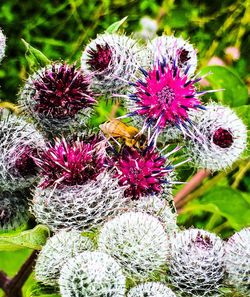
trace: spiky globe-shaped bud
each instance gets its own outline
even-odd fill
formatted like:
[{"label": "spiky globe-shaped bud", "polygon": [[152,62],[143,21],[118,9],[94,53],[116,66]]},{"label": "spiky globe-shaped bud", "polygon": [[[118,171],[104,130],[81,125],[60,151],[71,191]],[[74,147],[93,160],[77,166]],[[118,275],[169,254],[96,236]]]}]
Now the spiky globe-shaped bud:
[{"label": "spiky globe-shaped bud", "polygon": [[74,258],[70,259],[63,267],[59,279],[60,290],[62,297],[125,297],[125,277],[122,272],[120,267],[113,258],[106,254],[101,252],[83,252],[83,253]]},{"label": "spiky globe-shaped bud", "polygon": [[41,282],[46,285],[57,285],[61,269],[66,262],[71,258],[76,256],[81,253],[85,251],[92,250],[93,244],[89,238],[81,236],[80,232],[74,231],[68,231],[62,230],[54,235],[54,236],[48,239],[45,245],[39,255],[36,262],[35,271],[35,276],[37,281]]},{"label": "spiky globe-shaped bud", "polygon": [[28,206],[28,202],[27,198],[24,193],[18,191],[14,192],[6,191],[0,191],[0,230],[6,231],[7,230],[12,230],[22,226],[23,225],[28,221],[29,217]]},{"label": "spiky globe-shaped bud", "polygon": [[46,188],[55,185],[59,188],[66,186],[80,185],[84,184],[89,180],[93,180],[104,170],[105,154],[105,143],[95,136],[92,137],[70,141],[66,141],[66,139],[56,139],[54,145],[49,144],[43,154],[38,158],[34,159],[37,165],[40,167],[41,171],[42,180],[40,184],[40,188]]},{"label": "spiky globe-shaped bud", "polygon": [[171,178],[173,175],[173,168],[167,158],[159,153],[157,150],[152,147],[147,147],[145,150],[128,147],[124,147],[121,153],[113,158],[113,165],[115,169],[114,173],[114,177],[118,179],[121,186],[126,186],[125,196],[134,199],[139,199],[140,197],[147,196],[154,194],[165,194],[168,199],[171,194]]},{"label": "spiky globe-shaped bud", "polygon": [[2,118],[0,113],[0,189],[8,190],[9,189],[14,190],[29,187],[36,177],[38,168],[32,158],[37,154],[38,150],[44,147],[44,138],[37,132],[33,126],[22,119],[10,114],[6,118]]},{"label": "spiky globe-shaped bud", "polygon": [[[250,228],[245,228],[239,232],[234,234],[227,242],[225,246],[226,253],[225,257],[226,271],[228,275],[228,280],[230,284],[237,288],[238,291],[244,294],[250,293]],[[244,295],[247,296],[249,295]]]},{"label": "spiky globe-shaped bud", "polygon": [[36,120],[38,125],[43,127],[46,131],[69,130],[70,126],[78,126],[84,124],[91,112],[95,100],[90,89],[90,77],[84,74],[73,65],[61,64],[54,63],[41,69],[29,77],[20,95],[20,105],[22,106],[25,113]]},{"label": "spiky globe-shaped bud", "polygon": [[167,235],[160,221],[154,217],[145,213],[135,212],[127,212],[115,218],[104,224],[100,233],[98,244],[100,250],[107,253],[116,259],[116,260],[121,266],[127,275],[140,278],[148,277],[153,272],[159,270],[161,265],[163,265],[166,260],[169,245]]},{"label": "spiky globe-shaped bud", "polygon": [[149,283],[144,283],[132,288],[128,293],[127,297],[176,297],[175,293],[169,288],[163,284],[162,283],[154,282],[147,282]]},{"label": "spiky globe-shaped bud", "polygon": [[206,231],[197,229],[190,229],[178,233],[174,236],[171,237],[171,244],[169,260],[169,277],[172,284],[174,286],[178,289],[181,296],[215,296],[219,287],[224,274],[224,257],[225,253],[223,243],[221,239],[215,235]]},{"label": "spiky globe-shaped bud", "polygon": [[152,196],[144,197],[138,200],[136,200],[132,202],[132,206],[133,210],[141,212],[145,212],[150,215],[154,216],[159,219],[162,223],[166,232],[170,235],[178,230],[177,221],[176,223],[177,218],[177,214],[172,211],[169,205],[168,201],[165,200],[153,195]]},{"label": "spiky globe-shaped bud", "polygon": [[148,42],[148,47],[153,61],[156,63],[165,59],[167,63],[171,63],[175,60],[176,65],[180,68],[182,72],[185,72],[188,67],[188,74],[194,74],[197,66],[197,55],[195,50],[192,44],[185,40],[181,37],[178,38],[173,36],[169,36],[163,35],[164,36],[157,37],[151,41]]},{"label": "spiky globe-shaped bud", "polygon": [[2,29],[0,27],[0,60],[1,62],[5,54],[6,42],[6,38],[4,34],[3,33]]},{"label": "spiky globe-shaped bud", "polygon": [[194,163],[197,167],[209,169],[213,171],[225,169],[233,164],[240,156],[246,147],[247,132],[246,127],[238,116],[229,108],[212,103],[206,106],[206,110],[191,115],[193,124],[195,128],[192,135],[187,142],[187,154],[191,155]]},{"label": "spiky globe-shaped bud", "polygon": [[187,73],[182,73],[180,68],[174,64],[166,64],[165,60],[154,65],[147,71],[141,68],[142,76],[134,83],[132,83],[131,94],[128,96],[127,105],[129,112],[126,116],[141,117],[143,124],[143,130],[151,126],[156,132],[158,134],[168,127],[176,126],[181,129],[185,130],[190,120],[188,111],[194,109],[201,108],[201,102],[199,98],[204,92],[198,92],[195,83],[201,79],[199,78],[188,78]]},{"label": "spiky globe-shaped bud", "polygon": [[127,201],[124,197],[124,187],[120,187],[117,180],[116,180],[107,172],[103,172],[97,176],[95,180],[90,180],[82,185],[67,186],[60,188],[48,188],[42,189],[37,187],[34,193],[32,204],[32,211],[37,221],[43,224],[48,225],[51,230],[56,231],[62,229],[90,230],[99,226],[108,218],[116,215],[121,208],[123,208]]},{"label": "spiky globe-shaped bud", "polygon": [[138,45],[136,41],[124,35],[116,34],[109,34],[105,33],[97,36],[97,38],[91,41],[86,47],[82,55],[81,64],[82,69],[88,73],[94,76],[92,84],[94,88],[103,94],[126,91],[128,87],[128,82],[135,73],[139,65],[142,61],[141,49]]}]

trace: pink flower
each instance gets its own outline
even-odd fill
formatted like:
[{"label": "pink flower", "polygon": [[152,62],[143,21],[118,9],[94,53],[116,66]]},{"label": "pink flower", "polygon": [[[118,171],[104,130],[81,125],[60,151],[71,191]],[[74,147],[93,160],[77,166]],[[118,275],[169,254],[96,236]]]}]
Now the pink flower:
[{"label": "pink flower", "polygon": [[101,143],[98,141],[97,137],[92,137],[94,138],[83,141],[74,141],[68,142],[64,139],[60,140],[56,139],[54,146],[50,145],[46,151],[38,158],[34,158],[36,163],[41,169],[41,175],[43,179],[40,185],[41,188],[46,188],[57,184],[60,186],[66,186],[81,185],[90,180],[94,180],[104,169],[104,163],[105,159],[104,150],[100,150]]},{"label": "pink flower", "polygon": [[103,71],[107,69],[111,60],[112,56],[112,51],[108,44],[106,43],[105,45],[97,44],[96,45],[96,49],[93,49],[91,48],[87,50],[88,56],[88,63],[90,66],[92,70]]},{"label": "pink flower", "polygon": [[143,196],[152,194],[163,193],[163,187],[168,181],[167,177],[172,170],[172,167],[166,165],[167,159],[159,154],[155,149],[149,147],[145,150],[142,151],[138,149],[127,147],[125,147],[120,155],[114,161],[115,172],[114,176],[119,179],[119,184],[122,186],[129,186],[125,191],[125,196],[130,197],[133,199],[138,199]]},{"label": "pink flower", "polygon": [[186,73],[182,74],[179,68],[175,64],[171,65],[167,65],[164,63],[159,63],[158,67],[154,66],[151,70],[147,72],[143,69],[141,70],[145,77],[144,81],[140,79],[134,84],[132,83],[136,91],[131,95],[129,97],[133,103],[131,103],[131,111],[128,116],[138,115],[144,117],[144,127],[152,125],[160,131],[169,126],[177,125],[177,127],[182,124],[184,126],[184,121],[189,121],[188,110],[191,109],[202,108],[198,96],[202,95],[205,92],[197,92],[195,85],[201,78],[193,79],[189,79]]},{"label": "pink flower", "polygon": [[216,56],[213,57],[209,60],[207,65],[209,66],[216,65],[221,66],[225,66],[225,64],[223,60]]},{"label": "pink flower", "polygon": [[239,59],[240,57],[240,53],[239,48],[231,46],[229,48],[228,46],[225,50],[225,54],[231,57],[231,59],[235,61]]}]

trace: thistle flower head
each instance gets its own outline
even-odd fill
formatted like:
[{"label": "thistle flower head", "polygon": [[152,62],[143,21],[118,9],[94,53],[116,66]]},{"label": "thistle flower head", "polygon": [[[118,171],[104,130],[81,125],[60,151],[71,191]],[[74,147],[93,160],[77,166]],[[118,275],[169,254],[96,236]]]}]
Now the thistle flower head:
[{"label": "thistle flower head", "polygon": [[106,171],[102,171],[94,180],[92,179],[81,185],[68,186],[53,188],[49,187],[42,189],[38,187],[35,189],[31,209],[37,221],[48,226],[53,231],[64,229],[71,230],[91,230],[100,226],[109,218],[111,218],[117,214],[121,208],[125,207],[127,201],[124,197],[124,188],[118,185],[118,181],[111,176],[111,174]]},{"label": "thistle flower head", "polygon": [[36,264],[35,269],[35,273],[36,279],[46,285],[57,285],[60,273],[63,266],[70,258],[74,257],[83,252],[87,250],[92,250],[93,244],[89,238],[82,236],[79,232],[75,231],[68,231],[62,230],[54,235],[54,236],[48,239],[45,245],[39,255]]},{"label": "thistle flower head", "polygon": [[185,128],[189,118],[188,111],[192,109],[197,109],[202,104],[198,97],[201,95],[197,90],[195,84],[199,79],[189,79],[187,75],[182,73],[176,64],[166,64],[165,59],[164,62],[160,62],[152,67],[148,72],[141,68],[144,78],[138,80],[132,84],[132,93],[129,97],[128,107],[129,111],[128,116],[141,116],[144,121],[144,128],[151,126],[159,131],[158,132],[170,126],[178,126],[183,125]]},{"label": "thistle flower head", "polygon": [[3,33],[2,29],[0,27],[0,60],[1,62],[5,54],[6,44],[6,38],[4,34]]},{"label": "thistle flower head", "polygon": [[126,197],[130,197],[133,199],[138,199],[143,196],[154,194],[159,194],[163,193],[167,189],[166,185],[170,186],[171,173],[173,169],[169,164],[168,160],[163,156],[160,155],[157,150],[149,147],[144,150],[126,147],[122,150],[121,154],[113,159],[113,164],[115,168],[114,175],[118,179],[121,186],[127,186],[125,193]]},{"label": "thistle flower head", "polygon": [[9,191],[0,191],[0,230],[12,230],[17,228],[23,225],[27,222],[29,218],[28,207],[28,202],[25,196],[22,192],[16,191],[15,192]]},{"label": "thistle flower head", "polygon": [[227,242],[225,246],[226,253],[225,258],[226,271],[228,276],[228,282],[232,285],[237,288],[237,290],[243,294],[248,294],[250,287],[250,228],[246,228],[238,232],[233,235]]},{"label": "thistle flower head", "polygon": [[152,57],[152,59],[156,64],[157,60],[162,62],[165,59],[167,63],[171,63],[174,61],[183,73],[187,70],[189,75],[193,75],[196,69],[197,65],[197,55],[195,50],[192,44],[185,40],[181,37],[178,38],[173,36],[168,36],[164,35],[160,37],[157,37],[151,41],[148,42],[148,47]]},{"label": "thistle flower head", "polygon": [[144,278],[148,276],[153,272],[158,270],[165,261],[167,256],[168,248],[168,238],[163,226],[158,219],[145,213],[135,212],[127,212],[105,223],[101,230],[98,243],[99,249],[115,258],[127,275],[135,277]]},{"label": "thistle flower head", "polygon": [[224,169],[232,165],[234,161],[236,161],[244,150],[246,146],[247,131],[245,126],[241,120],[230,108],[214,104],[208,104],[205,111],[201,111],[190,115],[195,128],[187,143],[187,152],[191,153],[194,162],[196,166],[209,169],[213,171]]},{"label": "thistle flower head", "polygon": [[68,297],[72,296],[79,297],[95,297],[99,296],[106,297],[121,297],[125,296],[125,278],[120,267],[113,258],[106,254],[101,252],[84,252],[76,257],[71,259],[63,266],[59,280],[60,290],[62,297]]},{"label": "thistle flower head", "polygon": [[10,188],[13,190],[28,187],[33,182],[36,177],[37,171],[37,167],[33,160],[33,158],[42,147],[44,147],[44,142],[43,138],[35,129],[31,124],[29,124],[22,119],[10,114],[9,116],[0,118],[0,188],[8,190]]},{"label": "thistle flower head", "polygon": [[197,229],[190,229],[178,233],[170,239],[171,243],[169,261],[170,280],[173,286],[174,286],[178,289],[181,296],[214,296],[217,292],[224,274],[224,248],[222,240],[215,235],[206,231]]},{"label": "thistle flower head", "polygon": [[129,291],[127,296],[130,297],[176,297],[175,293],[169,288],[163,284],[162,283],[154,282],[148,282],[135,286],[137,287],[134,287]]},{"label": "thistle flower head", "polygon": [[173,212],[169,205],[168,201],[157,196],[154,195],[150,196],[142,197],[141,199],[132,201],[132,205],[131,206],[134,211],[143,212],[144,212],[157,218],[162,223],[167,234],[171,235],[178,230],[177,221],[177,214]]},{"label": "thistle flower head", "polygon": [[86,47],[82,55],[81,64],[82,69],[93,76],[94,76],[92,83],[93,88],[104,94],[109,94],[115,92],[124,92],[128,87],[127,83],[136,71],[138,66],[142,61],[143,57],[140,52],[142,50],[139,46],[136,41],[124,35],[116,34],[105,34],[97,35],[97,38],[91,41]]},{"label": "thistle flower head", "polygon": [[74,66],[65,64],[53,64],[41,69],[36,73],[29,77],[21,93],[20,103],[26,113],[37,120],[39,124],[43,126],[47,129],[68,129],[69,124],[73,123],[79,113],[82,115],[81,119],[89,114],[95,101],[93,94],[90,89],[90,77],[84,74]]},{"label": "thistle flower head", "polygon": [[43,188],[52,186],[56,184],[60,187],[67,186],[80,185],[85,183],[89,180],[94,180],[104,169],[105,156],[103,143],[95,136],[85,140],[67,141],[63,138],[62,140],[56,138],[54,146],[50,145],[40,157],[35,159],[36,163],[41,169],[41,175],[43,179],[40,185]]}]

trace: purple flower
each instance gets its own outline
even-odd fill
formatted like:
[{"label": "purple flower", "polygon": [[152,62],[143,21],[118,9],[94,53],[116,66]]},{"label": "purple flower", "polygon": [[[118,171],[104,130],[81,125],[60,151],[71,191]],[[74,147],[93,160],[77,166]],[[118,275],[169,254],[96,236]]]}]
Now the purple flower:
[{"label": "purple flower", "polygon": [[143,151],[134,148],[126,147],[118,157],[114,160],[115,173],[115,177],[119,179],[119,184],[122,186],[129,186],[125,191],[125,196],[130,197],[133,199],[138,199],[146,195],[162,193],[164,189],[164,185],[168,182],[169,173],[172,171],[172,167],[166,165],[167,161],[165,157],[160,155],[155,149],[149,148]]},{"label": "purple flower", "polygon": [[96,44],[96,49],[91,48],[87,50],[88,56],[88,63],[91,69],[94,70],[101,71],[99,72],[106,70],[108,67],[112,57],[112,51],[108,44],[107,43],[103,45],[99,44]]},{"label": "purple flower", "polygon": [[33,157],[37,157],[37,149],[33,148],[28,145],[24,145],[26,146],[19,147],[17,148],[18,152],[19,153],[16,152],[11,155],[11,158],[13,158],[13,165],[12,172],[13,170],[13,175],[20,176],[24,177],[34,175],[37,173],[38,168],[34,161]]},{"label": "purple flower", "polygon": [[233,143],[233,138],[232,134],[227,130],[222,128],[218,128],[214,133],[213,138],[213,143],[217,145],[222,148],[229,148]]},{"label": "purple flower", "polygon": [[78,113],[82,113],[84,118],[86,117],[96,101],[90,88],[90,76],[84,74],[74,66],[65,64],[53,64],[40,70],[29,78],[22,91],[20,103],[28,115],[36,119],[40,124],[45,125],[51,129],[51,126],[68,129],[70,124],[75,118]]},{"label": "purple flower", "polygon": [[144,79],[139,79],[136,83],[132,83],[135,89],[135,92],[129,96],[131,102],[129,108],[131,112],[127,116],[142,116],[144,120],[144,127],[153,126],[159,131],[161,131],[167,127],[176,125],[178,127],[182,124],[185,128],[185,121],[189,121],[188,110],[200,107],[201,103],[198,97],[200,95],[196,90],[195,84],[199,79],[191,80],[185,73],[184,75],[176,65],[168,65],[164,63],[160,63],[147,72],[143,68],[141,70],[145,77]]},{"label": "purple flower", "polygon": [[41,169],[41,175],[43,179],[40,185],[43,189],[57,184],[59,187],[66,186],[81,185],[90,180],[94,180],[104,169],[104,163],[105,159],[104,150],[101,149],[102,144],[98,141],[97,137],[92,137],[94,138],[82,141],[80,140],[67,142],[64,138],[62,140],[56,139],[54,146],[50,145],[46,151],[39,158],[35,158],[35,162]]}]

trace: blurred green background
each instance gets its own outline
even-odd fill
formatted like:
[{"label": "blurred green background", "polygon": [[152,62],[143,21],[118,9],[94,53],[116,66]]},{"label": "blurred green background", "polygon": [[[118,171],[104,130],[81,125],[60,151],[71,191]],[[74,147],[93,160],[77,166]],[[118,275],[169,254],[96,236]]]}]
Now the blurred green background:
[{"label": "blurred green background", "polygon": [[[30,71],[25,56],[25,49],[22,38],[45,54],[50,60],[66,60],[70,62],[78,61],[85,44],[98,33],[102,33],[110,24],[127,16],[129,17],[122,28],[128,33],[136,32],[137,37],[146,30],[141,19],[146,16],[155,21],[153,26],[157,27],[157,33],[174,34],[190,40],[198,50],[199,62],[199,70],[208,65],[218,64],[226,67],[226,71],[217,74],[224,76],[227,84],[224,88],[228,90],[228,98],[222,98],[222,102],[238,109],[237,111],[248,125],[250,120],[247,94],[250,85],[249,62],[250,37],[249,33],[250,1],[215,0],[205,1],[192,0],[168,1],[144,0],[140,1],[110,0],[101,1],[91,0],[87,1],[79,0],[49,0],[33,1],[7,0],[0,3],[0,24],[7,38],[7,48],[6,55],[0,66],[0,100],[15,102],[20,88]],[[205,179],[201,187],[189,196],[190,203],[183,208],[179,218],[179,223],[187,227],[192,226],[200,227],[218,233],[224,238],[230,236],[234,231],[250,225],[250,165],[249,152],[246,152],[245,157],[226,172],[219,173]],[[12,276],[30,252],[29,250],[20,250],[16,252],[0,252],[0,267]],[[97,110],[96,123],[104,121],[111,107],[104,104],[99,106]],[[193,169],[181,167],[178,178],[183,181],[189,180],[194,171]],[[244,96],[237,93],[234,88],[240,84]],[[210,81],[212,87],[216,86],[216,73],[214,81]],[[30,280],[24,289],[26,291],[32,281]],[[175,188],[176,193],[182,186]],[[233,52],[227,49],[233,47]],[[221,100],[214,95],[215,100]],[[29,293],[27,296],[36,296]]]}]

